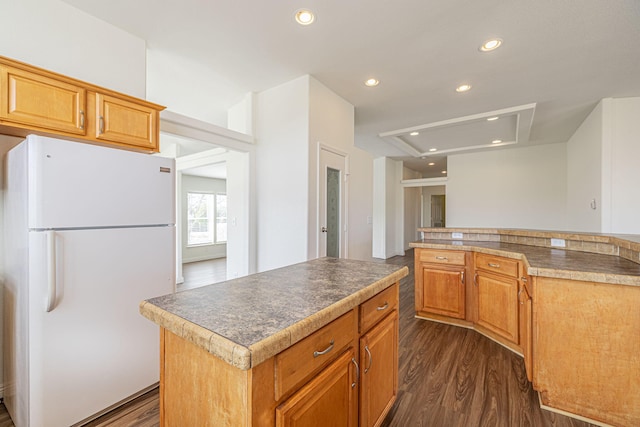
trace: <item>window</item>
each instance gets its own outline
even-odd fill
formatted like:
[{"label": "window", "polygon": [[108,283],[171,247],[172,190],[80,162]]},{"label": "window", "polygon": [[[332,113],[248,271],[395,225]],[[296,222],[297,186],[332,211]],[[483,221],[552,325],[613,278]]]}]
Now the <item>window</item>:
[{"label": "window", "polygon": [[227,242],[227,196],[223,194],[201,193],[187,192],[187,212],[188,222],[187,245],[193,246]]}]

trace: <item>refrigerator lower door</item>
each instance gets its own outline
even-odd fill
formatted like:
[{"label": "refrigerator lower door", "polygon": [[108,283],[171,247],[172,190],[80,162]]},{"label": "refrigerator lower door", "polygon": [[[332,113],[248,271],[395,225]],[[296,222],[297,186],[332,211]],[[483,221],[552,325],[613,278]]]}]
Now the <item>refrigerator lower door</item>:
[{"label": "refrigerator lower door", "polygon": [[28,398],[29,426],[34,427],[69,426],[87,418],[157,382],[159,378],[159,334],[157,326],[140,315],[138,307],[141,300],[174,292],[174,227],[144,227],[138,228],[61,231],[55,233],[56,289],[52,311],[46,311],[49,288],[47,277],[47,240],[44,232],[30,232],[29,325],[29,383]]}]

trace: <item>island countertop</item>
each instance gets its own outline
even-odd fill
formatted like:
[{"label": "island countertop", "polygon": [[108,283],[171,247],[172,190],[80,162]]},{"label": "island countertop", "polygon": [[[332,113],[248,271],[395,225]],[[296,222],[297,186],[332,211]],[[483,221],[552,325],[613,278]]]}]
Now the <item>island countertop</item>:
[{"label": "island countertop", "polygon": [[239,369],[248,370],[294,344],[408,275],[408,268],[390,264],[330,258],[321,258],[212,285],[150,299],[140,303],[140,313],[158,325],[191,342]]}]

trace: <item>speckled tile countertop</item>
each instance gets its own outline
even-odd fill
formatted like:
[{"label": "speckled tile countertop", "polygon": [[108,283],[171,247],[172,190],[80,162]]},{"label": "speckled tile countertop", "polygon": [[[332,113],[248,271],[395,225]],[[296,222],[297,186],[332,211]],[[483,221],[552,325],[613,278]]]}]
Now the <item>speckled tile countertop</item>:
[{"label": "speckled tile countertop", "polygon": [[499,242],[424,239],[409,244],[415,248],[427,248],[461,250],[467,250],[523,260],[529,274],[535,276],[569,279],[576,280],[640,286],[640,264],[628,260],[615,255],[607,255],[560,249]]},{"label": "speckled tile countertop", "polygon": [[289,347],[408,275],[408,268],[380,263],[330,258],[322,258],[298,264],[182,292],[154,298],[141,302],[140,307],[141,314],[158,325],[195,344],[230,364],[244,370],[251,368]]}]

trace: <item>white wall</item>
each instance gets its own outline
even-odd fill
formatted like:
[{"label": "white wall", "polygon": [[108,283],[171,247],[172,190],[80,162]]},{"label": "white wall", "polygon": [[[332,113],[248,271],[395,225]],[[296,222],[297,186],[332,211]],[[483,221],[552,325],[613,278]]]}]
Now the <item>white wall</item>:
[{"label": "white wall", "polygon": [[210,99],[223,100],[228,100],[227,106],[231,106],[240,101],[231,94],[238,90],[236,83],[215,74],[215,67],[209,67],[191,59],[150,47],[147,52],[147,91],[149,98],[160,104],[167,106],[168,110],[222,127],[227,127],[227,113],[225,109],[219,106],[220,102],[213,103]]},{"label": "white wall", "polygon": [[146,48],[145,41],[107,23],[89,15],[59,0],[3,0],[0,9],[0,55],[21,61],[110,89],[141,98],[145,98],[146,90]]},{"label": "white wall", "polygon": [[[597,232],[601,231],[602,184],[601,180],[602,170],[602,152],[603,122],[602,116],[603,110],[602,102],[600,102],[572,136],[567,143],[567,164],[566,168],[567,178],[567,231],[586,231]],[[595,201],[596,209],[592,209],[592,201]]]},{"label": "white wall", "polygon": [[402,162],[383,157],[374,159],[373,200],[373,231],[372,254],[374,258],[386,259],[398,255],[404,255],[404,192],[401,185],[403,174]]},{"label": "white wall", "polygon": [[448,156],[448,179],[446,188],[447,214],[446,222],[448,227],[488,227],[563,230],[567,228],[566,215],[566,143],[555,144],[472,153]]},{"label": "white wall", "polygon": [[[602,233],[640,234],[640,168],[639,164],[640,156],[640,97],[630,98],[604,99],[604,117],[605,123],[604,146],[608,154],[603,155],[603,173],[610,172],[610,178],[603,174],[603,192],[610,192],[610,215],[603,215],[603,224]],[[606,164],[609,159],[610,163]]]},{"label": "white wall", "polygon": [[219,244],[196,246],[191,247],[187,246],[188,229],[187,212],[188,208],[187,197],[187,192],[198,192],[222,194],[226,194],[226,181],[222,180],[182,174],[180,196],[182,199],[182,220],[181,224],[182,230],[182,257],[183,263],[213,259],[226,257],[226,244]]},{"label": "white wall", "polygon": [[250,180],[251,158],[251,153],[231,152],[227,154],[227,176],[228,218],[227,231],[228,235],[227,250],[227,279],[245,276],[251,273],[255,267],[253,260],[255,260],[255,246],[252,242],[251,230],[255,221],[255,214],[252,210],[252,185]]},{"label": "white wall", "polygon": [[257,220],[257,271],[264,271],[307,260],[307,240],[309,172],[309,120],[308,116],[309,96],[309,76],[304,76],[257,94],[256,122],[256,198]]}]

